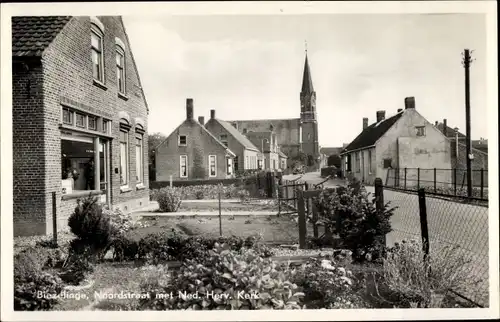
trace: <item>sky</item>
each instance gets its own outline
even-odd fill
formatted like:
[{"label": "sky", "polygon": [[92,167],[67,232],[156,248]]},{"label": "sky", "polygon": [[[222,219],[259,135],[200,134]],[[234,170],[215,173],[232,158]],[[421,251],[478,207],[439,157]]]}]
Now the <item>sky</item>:
[{"label": "sky", "polygon": [[385,109],[387,118],[396,113],[398,108],[404,108],[404,97],[415,96],[417,110],[430,122],[446,120],[449,126],[458,128],[465,134],[465,112],[464,69],[461,63],[463,49],[472,48],[475,60],[471,66],[471,123],[472,139],[487,137],[486,74],[486,20],[483,14],[305,14],[301,15],[159,16],[127,16],[123,17],[141,80],[150,109],[149,132],[160,132],[168,136],[185,118],[185,98],[193,98],[195,117],[204,116],[207,121],[211,109],[215,109],[218,119],[239,119],[299,118],[300,110],[300,93],[305,54],[305,41],[314,86],[317,96],[317,115],[320,146],[340,146],[353,140],[362,129],[362,117],[368,117],[370,124],[375,121],[376,111]]}]

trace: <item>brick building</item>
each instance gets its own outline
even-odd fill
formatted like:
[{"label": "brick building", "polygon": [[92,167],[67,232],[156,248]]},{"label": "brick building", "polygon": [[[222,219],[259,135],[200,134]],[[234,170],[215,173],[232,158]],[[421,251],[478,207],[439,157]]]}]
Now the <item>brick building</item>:
[{"label": "brick building", "polygon": [[[376,177],[380,177],[385,181],[388,177],[388,169],[418,168],[429,169],[435,168],[442,169],[451,169],[451,146],[445,135],[418,113],[415,107],[415,100],[412,96],[405,99],[405,109],[399,109],[396,114],[386,119],[384,111],[376,111],[376,121],[368,126],[368,118],[363,118],[363,130],[351,143],[346,146],[341,154],[343,175],[350,172],[361,181],[372,185]],[[437,181],[451,183],[451,171],[438,172]],[[433,183],[433,172],[420,172],[420,182]],[[407,182],[417,182],[417,172],[408,173]]]},{"label": "brick building", "polygon": [[314,89],[308,59],[306,54],[303,73],[302,86],[300,94],[300,117],[289,119],[271,119],[249,120],[233,120],[228,122],[241,132],[266,132],[271,129],[275,132],[278,146],[280,146],[282,152],[290,159],[297,157],[301,152],[307,154],[309,168],[315,170],[319,170],[320,158],[318,138],[318,129],[316,107],[316,93]]},{"label": "brick building", "polygon": [[171,176],[173,180],[214,179],[219,179],[234,177],[234,168],[233,164],[235,155],[230,149],[215,136],[211,133],[198,121],[194,119],[194,112],[193,99],[188,98],[186,101],[186,119],[161,143],[157,147],[155,151],[156,171],[157,181],[169,181]]},{"label": "brick building", "polygon": [[253,170],[258,169],[263,157],[259,149],[243,134],[226,121],[216,118],[216,111],[212,109],[209,121],[205,124],[203,124],[204,117],[199,117],[199,122],[212,134],[221,142],[233,152],[237,155],[234,160],[234,170],[237,171]]},{"label": "brick building", "polygon": [[12,17],[13,100],[13,151],[14,235],[19,236],[52,233],[53,193],[55,193],[55,210],[57,215],[58,229],[67,229],[67,219],[74,209],[77,198],[90,195],[98,196],[102,202],[128,210],[148,204],[147,131],[148,109],[131,49],[121,17],[108,16],[98,17],[84,17],[54,16],[50,17]]}]

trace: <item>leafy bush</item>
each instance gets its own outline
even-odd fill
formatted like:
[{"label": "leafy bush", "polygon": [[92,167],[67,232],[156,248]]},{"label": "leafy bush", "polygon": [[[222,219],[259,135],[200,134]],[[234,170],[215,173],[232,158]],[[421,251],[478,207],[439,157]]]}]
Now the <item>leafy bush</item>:
[{"label": "leafy bush", "polygon": [[413,240],[403,242],[388,250],[387,256],[383,261],[383,269],[382,282],[391,296],[397,300],[396,306],[403,307],[442,308],[446,306],[446,299],[450,294],[450,290],[463,294],[467,294],[476,289],[481,280],[472,276],[469,271],[471,259],[466,258],[457,246],[443,246],[437,251],[435,256],[431,256],[425,261],[421,243]]},{"label": "leafy bush", "polygon": [[188,259],[206,257],[209,250],[214,249],[216,244],[225,243],[232,251],[241,252],[245,249],[252,248],[258,254],[263,257],[268,257],[272,256],[272,252],[270,248],[261,243],[261,237],[257,236],[250,236],[244,239],[236,236],[226,237],[221,237],[209,238],[196,236],[188,237],[166,232],[147,235],[140,240],[138,244],[138,258],[143,259],[152,264],[157,264],[163,261],[172,260],[184,261]]},{"label": "leafy bush", "polygon": [[113,258],[115,261],[132,260],[136,259],[139,254],[139,243],[125,235],[121,235],[116,237],[113,241]]},{"label": "leafy bush", "polygon": [[73,250],[83,250],[85,247],[85,252],[94,257],[102,258],[110,245],[113,237],[116,233],[115,227],[111,223],[109,215],[104,210],[101,204],[99,204],[96,198],[89,197],[82,200],[78,200],[77,206],[69,218],[68,223],[72,233],[75,234],[80,241],[72,244],[78,248],[72,247],[69,249]]},{"label": "leafy bush", "polygon": [[250,196],[250,194],[247,190],[243,189],[240,189],[236,194],[241,203],[243,203],[247,202]]},{"label": "leafy bush", "polygon": [[385,235],[391,231],[390,218],[394,212],[394,208],[389,208],[389,203],[385,204],[381,212],[377,210],[375,204],[375,199],[369,200],[370,194],[364,191],[360,191],[356,192],[355,189],[341,187],[336,189],[324,189],[315,201],[322,223],[332,231],[336,231],[342,241],[344,247],[353,251],[353,260],[360,261],[368,259],[376,260],[382,256],[385,246],[383,239]]},{"label": "leafy bush", "polygon": [[110,218],[110,225],[111,223],[113,233],[120,235],[135,228],[135,225],[131,216],[130,213],[124,213],[120,208],[116,207],[113,209],[111,209],[107,206],[103,207],[103,212],[106,216]]},{"label": "leafy bush", "polygon": [[[35,249],[31,249],[20,253],[14,256],[14,309],[26,311],[43,310],[49,310],[58,302],[57,295],[61,293],[63,286],[62,282],[57,276],[47,273],[42,270],[46,264],[46,258],[35,251]],[[43,295],[49,295],[49,298]]]},{"label": "leafy bush", "polygon": [[[286,279],[286,271],[271,260],[261,258],[252,250],[245,250],[241,253],[230,250],[228,245],[221,245],[217,243],[213,250],[209,250],[209,256],[187,260],[178,272],[173,272],[170,279],[164,279],[162,284],[142,283],[141,288],[143,293],[149,293],[150,297],[140,300],[141,309],[168,310],[184,310],[267,309],[300,309],[302,293],[298,292],[297,286]],[[166,294],[171,292],[176,295],[170,299],[156,297],[156,293]],[[199,298],[183,298],[177,294],[194,294],[197,290]],[[243,294],[250,296],[254,294],[252,299],[242,297]],[[213,297],[207,296],[207,294],[217,294]],[[223,294],[229,297],[220,296]]]},{"label": "leafy bush", "polygon": [[196,191],[195,195],[196,199],[200,200],[204,199],[204,192],[201,190],[197,191]]},{"label": "leafy bush", "polygon": [[324,259],[313,259],[306,264],[292,271],[291,280],[301,288],[305,294],[304,301],[309,309],[315,309],[324,308],[328,309],[339,308],[365,308],[367,304],[356,294],[355,290],[361,287],[351,271],[337,265],[333,259]]},{"label": "leafy bush", "polygon": [[161,188],[156,197],[161,212],[176,212],[180,206],[181,202],[181,192],[176,188],[165,187],[167,188]]}]

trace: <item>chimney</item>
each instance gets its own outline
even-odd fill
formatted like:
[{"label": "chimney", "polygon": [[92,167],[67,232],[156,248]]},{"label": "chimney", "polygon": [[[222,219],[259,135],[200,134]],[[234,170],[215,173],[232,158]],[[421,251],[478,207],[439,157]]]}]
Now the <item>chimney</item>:
[{"label": "chimney", "polygon": [[193,119],[193,99],[191,98],[187,98],[186,101],[186,113],[187,119]]},{"label": "chimney", "polygon": [[404,109],[399,108],[398,110],[397,108],[397,111],[398,113],[402,111]]},{"label": "chimney", "polygon": [[204,125],[204,116],[199,116],[198,118],[198,122],[202,125]]},{"label": "chimney", "polygon": [[435,126],[438,126],[438,121],[435,121]]},{"label": "chimney", "polygon": [[385,119],[385,111],[381,110],[382,111],[377,111],[376,114],[376,121],[379,122]]},{"label": "chimney", "polygon": [[366,118],[363,118],[363,130],[367,128],[368,126],[368,118],[364,117]]},{"label": "chimney", "polygon": [[210,110],[211,119],[215,119],[215,110],[213,109]]},{"label": "chimney", "polygon": [[404,103],[405,101],[405,109],[411,109],[411,108],[415,109],[415,98],[413,97],[406,97]]},{"label": "chimney", "polygon": [[447,119],[443,119],[443,133],[446,137],[447,135]]}]

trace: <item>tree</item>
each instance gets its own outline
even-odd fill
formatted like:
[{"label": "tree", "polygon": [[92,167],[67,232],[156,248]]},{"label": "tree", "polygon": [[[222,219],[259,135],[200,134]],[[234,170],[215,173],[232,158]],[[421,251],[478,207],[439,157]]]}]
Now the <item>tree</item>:
[{"label": "tree", "polygon": [[334,166],[338,168],[342,167],[341,166],[341,159],[339,155],[336,154],[328,156],[327,163],[328,166]]},{"label": "tree", "polygon": [[155,181],[156,179],[155,157],[155,150],[159,144],[161,144],[164,140],[168,139],[166,138],[168,137],[159,132],[157,132],[148,135],[148,146],[149,174],[150,181]]}]

